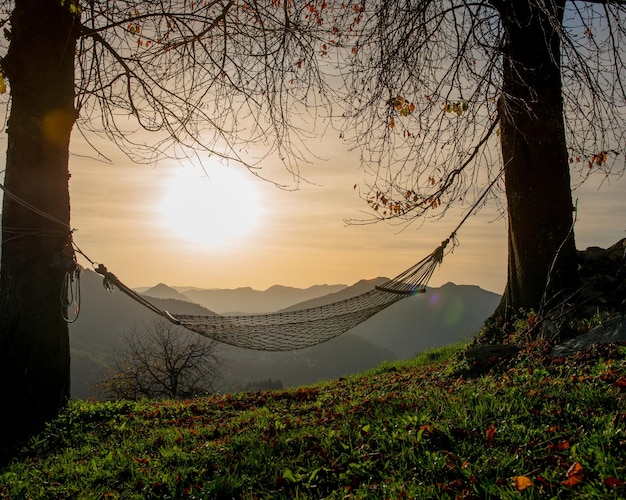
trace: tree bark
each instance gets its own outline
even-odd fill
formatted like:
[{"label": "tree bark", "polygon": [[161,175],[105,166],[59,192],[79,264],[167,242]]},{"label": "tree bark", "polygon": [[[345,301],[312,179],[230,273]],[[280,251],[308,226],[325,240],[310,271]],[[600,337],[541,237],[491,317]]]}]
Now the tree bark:
[{"label": "tree bark", "polygon": [[75,269],[71,249],[68,158],[70,132],[76,118],[74,106],[74,62],[76,41],[79,33],[79,20],[60,0],[16,0],[11,19],[10,47],[1,65],[10,83],[11,98],[2,221],[2,246],[0,278],[0,391],[4,401],[0,431],[0,444],[5,445],[35,430],[45,421],[55,416],[68,400],[70,385],[70,362],[68,326],[65,320],[67,310],[62,292],[66,273]]},{"label": "tree bark", "polygon": [[508,283],[494,318],[505,318],[508,313],[524,309],[540,310],[545,298],[563,289],[573,286],[576,280],[576,257],[574,235],[572,228],[573,208],[563,112],[560,54],[560,39],[554,27],[562,22],[565,0],[536,1],[518,0],[493,3],[500,13],[506,36],[503,57],[503,91],[500,102],[501,144],[504,164],[508,213]]}]

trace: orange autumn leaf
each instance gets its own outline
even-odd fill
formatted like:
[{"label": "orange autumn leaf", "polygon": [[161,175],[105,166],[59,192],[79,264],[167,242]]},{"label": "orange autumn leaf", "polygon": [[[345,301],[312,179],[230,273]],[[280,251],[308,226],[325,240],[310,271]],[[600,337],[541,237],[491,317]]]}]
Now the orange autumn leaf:
[{"label": "orange autumn leaf", "polygon": [[576,461],[568,470],[567,474],[568,478],[560,483],[567,487],[571,487],[575,486],[580,483],[583,479],[583,474],[584,470],[582,465]]},{"label": "orange autumn leaf", "polygon": [[577,485],[581,482],[582,482],[582,477],[580,476],[572,476],[567,479],[561,482],[562,485],[566,487],[573,487]]},{"label": "orange autumn leaf", "polygon": [[579,462],[575,462],[568,470],[567,475],[568,473],[568,476],[578,475],[582,475],[583,471],[583,467]]},{"label": "orange autumn leaf", "polygon": [[568,449],[570,445],[568,440],[567,439],[563,439],[557,443],[557,448],[560,452],[561,451]]},{"label": "orange autumn leaf", "polygon": [[486,431],[485,435],[488,445],[491,445],[497,433],[497,428],[496,430],[495,426],[490,426]]},{"label": "orange autumn leaf", "polygon": [[515,476],[513,479],[514,484],[515,488],[519,491],[522,491],[529,487],[533,484],[531,480],[531,479],[526,476]]}]

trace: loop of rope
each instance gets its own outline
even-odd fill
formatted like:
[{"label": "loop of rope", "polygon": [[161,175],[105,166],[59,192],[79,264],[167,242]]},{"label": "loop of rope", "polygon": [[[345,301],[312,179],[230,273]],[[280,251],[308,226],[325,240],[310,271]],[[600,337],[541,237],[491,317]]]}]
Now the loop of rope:
[{"label": "loop of rope", "polygon": [[[64,282],[61,291],[61,300],[63,319],[68,323],[74,323],[78,318],[80,313],[81,299],[80,274],[81,272],[80,266],[77,266],[73,272],[66,272]],[[73,318],[70,318],[66,312],[70,309],[70,306],[73,306]]]}]

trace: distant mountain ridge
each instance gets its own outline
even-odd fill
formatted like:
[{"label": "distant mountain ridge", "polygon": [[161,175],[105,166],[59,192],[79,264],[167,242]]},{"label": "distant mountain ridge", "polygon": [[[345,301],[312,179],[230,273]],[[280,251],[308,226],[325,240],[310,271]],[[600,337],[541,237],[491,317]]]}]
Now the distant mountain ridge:
[{"label": "distant mountain ridge", "polygon": [[321,306],[337,302],[355,297],[371,290],[376,286],[380,285],[388,281],[388,278],[382,277],[377,277],[379,278],[361,280],[353,285],[332,293],[295,304],[278,311],[281,312],[285,312]]},{"label": "distant mountain ridge", "polygon": [[172,299],[185,301],[190,302],[194,302],[185,295],[174,288],[162,283],[156,284],[156,286],[149,288],[142,292],[140,292],[143,296],[164,299]]},{"label": "distant mountain ridge", "polygon": [[433,347],[441,346],[460,340],[469,340],[476,334],[488,316],[493,313],[500,301],[500,295],[482,289],[473,285],[457,285],[453,283],[448,283],[438,288],[428,287],[426,293],[411,296],[396,303],[351,330],[351,334],[358,336],[390,350],[399,358],[407,358]]},{"label": "distant mountain ridge", "polygon": [[173,287],[161,283],[142,292],[142,295],[150,297],[185,300],[199,304],[212,310],[219,314],[254,314],[272,312],[288,307],[294,304],[314,299],[334,293],[347,288],[345,284],[325,285],[316,285],[306,288],[298,288],[280,285],[275,285],[263,291],[254,289],[250,287],[243,287],[232,289],[202,289],[191,287]]}]

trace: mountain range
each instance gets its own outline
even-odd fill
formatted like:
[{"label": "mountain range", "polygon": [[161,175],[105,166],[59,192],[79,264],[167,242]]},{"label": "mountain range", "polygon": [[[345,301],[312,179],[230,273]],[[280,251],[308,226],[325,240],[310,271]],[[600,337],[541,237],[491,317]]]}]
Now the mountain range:
[{"label": "mountain range", "polygon": [[[271,381],[285,387],[296,386],[347,375],[375,367],[383,361],[406,358],[430,348],[472,337],[497,305],[500,296],[477,287],[449,283],[439,288],[429,288],[428,294],[420,294],[400,301],[339,337],[314,347],[292,352],[258,352],[219,344],[218,355],[223,361],[221,368],[220,391],[226,392],[243,388],[256,388],[261,381]],[[81,281],[81,306],[78,320],[70,325],[70,343],[72,351],[72,398],[96,398],[93,385],[110,361],[113,349],[124,349],[123,335],[131,328],[157,320],[158,316],[118,290],[109,293],[102,285],[102,278],[92,271],[83,271]],[[241,314],[306,308],[342,300],[368,290],[386,278],[358,281],[353,285],[322,285],[301,289],[276,285],[262,292],[249,288],[205,290],[187,287],[172,287],[162,284],[142,290],[142,295],[159,308],[173,313],[207,315],[236,311]]]},{"label": "mountain range", "polygon": [[153,298],[182,300],[199,304],[212,310],[219,314],[231,315],[254,314],[273,312],[297,303],[303,302],[327,295],[347,288],[347,285],[316,285],[305,289],[276,285],[262,291],[247,287],[242,287],[234,289],[201,289],[190,287],[171,287],[161,283],[142,292],[142,295]]}]

